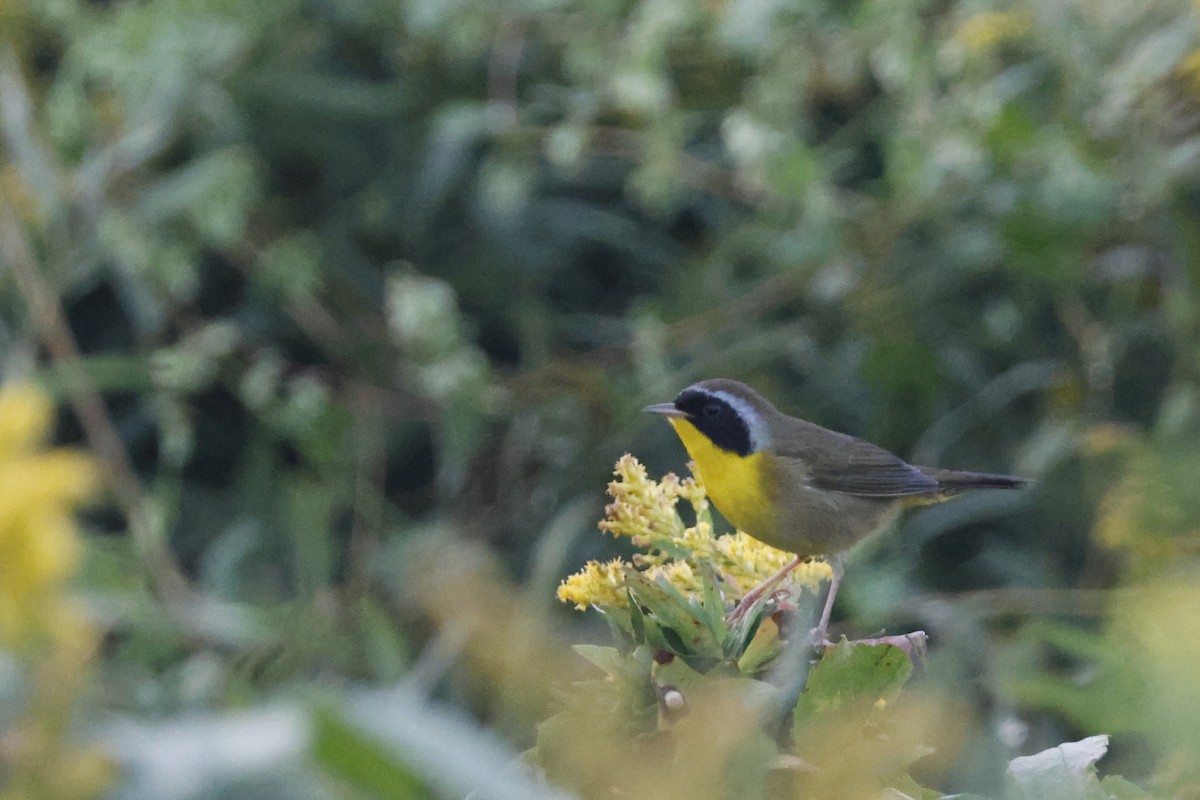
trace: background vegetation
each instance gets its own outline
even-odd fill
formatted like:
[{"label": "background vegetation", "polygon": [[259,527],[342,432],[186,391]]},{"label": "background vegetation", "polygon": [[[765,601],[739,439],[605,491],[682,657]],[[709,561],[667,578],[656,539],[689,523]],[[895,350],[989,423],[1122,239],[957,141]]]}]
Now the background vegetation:
[{"label": "background vegetation", "polygon": [[[914,680],[958,725],[914,770],[925,787],[997,795],[1008,759],[1097,733],[1113,735],[1102,771],[1122,774],[1159,797],[1195,797],[1200,790],[1200,494],[1200,306],[1200,29],[1188,3],[767,0],[250,1],[210,0],[0,0],[0,364],[9,387],[32,380],[59,405],[55,441],[92,450],[107,486],[86,510],[76,556],[55,562],[29,548],[84,488],[43,497],[5,472],[0,494],[21,515],[0,539],[4,565],[57,564],[38,585],[55,613],[0,633],[0,772],[16,797],[564,797],[517,767],[566,682],[599,674],[566,645],[609,638],[603,622],[555,602],[554,586],[587,559],[613,557],[623,546],[596,531],[613,462],[629,450],[660,476],[686,460],[668,427],[637,412],[705,376],[742,378],[792,413],[871,439],[920,463],[1015,472],[1038,479],[1033,493],[982,495],[915,513],[852,556],[835,628],[852,636],[926,628],[932,652]],[[14,387],[0,461],[38,456],[41,406]]]}]

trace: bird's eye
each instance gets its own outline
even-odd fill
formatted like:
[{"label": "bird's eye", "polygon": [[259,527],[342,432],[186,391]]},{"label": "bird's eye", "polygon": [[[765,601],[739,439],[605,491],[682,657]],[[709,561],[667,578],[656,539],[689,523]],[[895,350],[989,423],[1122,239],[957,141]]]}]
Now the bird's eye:
[{"label": "bird's eye", "polygon": [[721,404],[716,402],[709,402],[704,405],[702,412],[703,411],[704,416],[712,418],[718,416],[722,410]]}]

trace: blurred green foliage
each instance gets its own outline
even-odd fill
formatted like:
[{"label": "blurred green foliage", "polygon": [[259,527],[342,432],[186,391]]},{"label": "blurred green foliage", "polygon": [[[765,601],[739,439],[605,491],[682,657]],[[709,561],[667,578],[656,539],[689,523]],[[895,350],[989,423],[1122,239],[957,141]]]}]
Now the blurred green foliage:
[{"label": "blurred green foliage", "polygon": [[[58,438],[97,446],[79,397],[99,393],[131,470],[107,453],[114,500],[92,509],[79,591],[105,638],[76,727],[80,738],[108,741],[124,770],[111,792],[119,797],[317,796],[560,796],[510,763],[557,707],[554,689],[589,668],[562,643],[606,637],[604,628],[554,608],[553,587],[586,560],[617,554],[594,530],[611,464],[632,450],[659,476],[685,459],[668,429],[636,414],[696,379],[721,375],[748,381],[787,411],[873,440],[919,463],[1020,472],[1039,481],[1028,496],[977,496],[916,513],[854,553],[838,610],[839,631],[928,629],[933,648],[914,688],[957,698],[955,744],[912,766],[920,785],[997,795],[1009,759],[1101,733],[1113,736],[1105,766],[1166,797],[1190,797],[1200,784],[1195,576],[1200,568],[1194,476],[1200,468],[1200,333],[1195,286],[1200,270],[1200,31],[1190,3],[765,0],[596,2],[0,0],[0,363],[7,378],[34,377],[63,402]],[[1082,797],[1091,797],[1095,747],[1078,758]],[[0,669],[0,703],[8,709],[21,694]],[[63,350],[60,307],[81,357]]]}]

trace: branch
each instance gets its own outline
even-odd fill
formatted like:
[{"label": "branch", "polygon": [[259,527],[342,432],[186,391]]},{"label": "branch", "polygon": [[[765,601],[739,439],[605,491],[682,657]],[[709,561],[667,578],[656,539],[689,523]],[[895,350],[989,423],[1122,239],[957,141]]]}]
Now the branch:
[{"label": "branch", "polygon": [[164,542],[161,517],[153,512],[146,501],[125,447],[97,389],[84,369],[79,350],[55,291],[47,282],[36,264],[28,238],[8,197],[0,190],[0,251],[26,304],[38,338],[48,353],[65,389],[68,401],[83,430],[89,447],[105,465],[105,473],[115,501],[126,520],[135,548],[149,572],[155,593],[164,600],[180,601],[188,594],[187,582]]}]

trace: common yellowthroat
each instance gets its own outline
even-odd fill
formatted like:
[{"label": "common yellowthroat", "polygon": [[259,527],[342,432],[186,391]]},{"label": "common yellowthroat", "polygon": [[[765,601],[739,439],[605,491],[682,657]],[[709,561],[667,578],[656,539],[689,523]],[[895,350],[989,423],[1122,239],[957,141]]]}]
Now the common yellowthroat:
[{"label": "common yellowthroat", "polygon": [[1027,484],[1025,479],[1010,476],[912,466],[887,450],[866,441],[784,414],[747,385],[728,379],[711,379],[686,387],[673,402],[650,405],[645,411],[665,416],[682,441],[714,505],[732,525],[764,543],[797,555],[794,561],[743,598],[730,616],[738,617],[807,557],[818,555],[828,556],[834,573],[819,624],[811,635],[815,643],[822,643],[843,572],[842,553],[881,528],[905,505],[938,502],[966,490],[986,488],[1013,489]]}]

